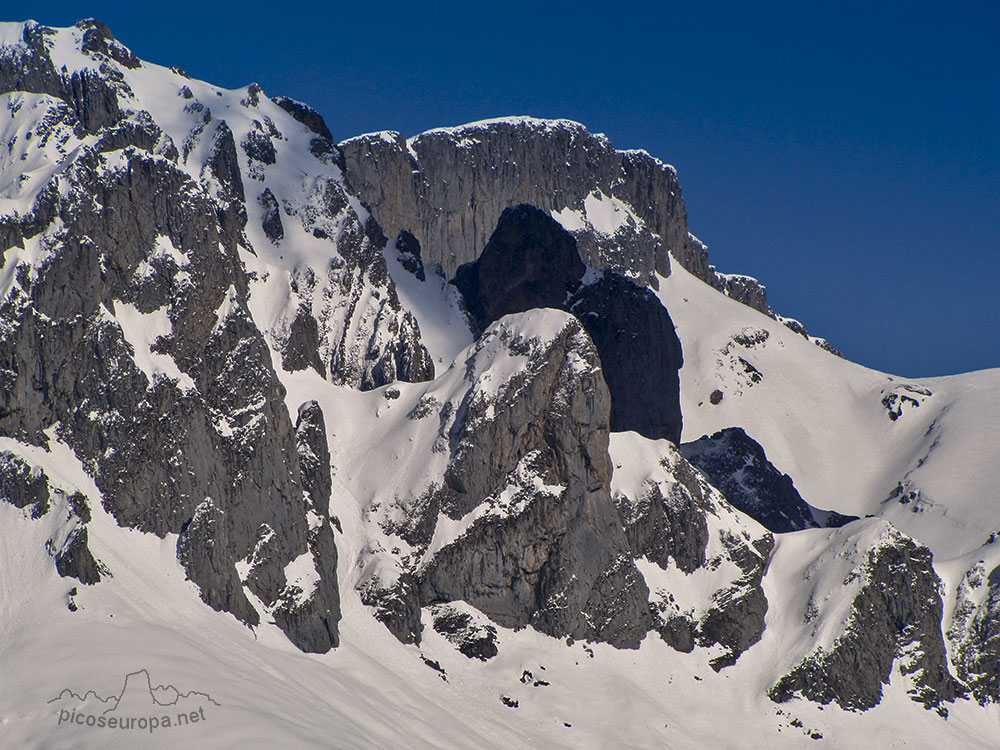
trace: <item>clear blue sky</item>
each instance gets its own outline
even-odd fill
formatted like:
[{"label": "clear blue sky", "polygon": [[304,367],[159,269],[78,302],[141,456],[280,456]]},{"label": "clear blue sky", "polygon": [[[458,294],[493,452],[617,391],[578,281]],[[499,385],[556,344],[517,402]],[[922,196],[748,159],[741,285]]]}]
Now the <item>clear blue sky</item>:
[{"label": "clear blue sky", "polygon": [[801,322],[863,364],[914,378],[1000,366],[1000,21],[1000,2],[682,3],[329,3],[305,14],[298,3],[74,3],[7,0],[3,13],[9,21],[32,17],[50,25],[70,25],[81,16],[97,16],[143,59],[183,66],[191,75],[231,88],[257,80],[269,94],[287,94],[317,107],[338,139],[373,130],[396,129],[409,136],[431,127],[511,114],[571,118],[608,135],[618,148],[643,148],[678,168],[692,231],[709,245],[711,261],[722,271],[751,274],[766,283],[772,308]]}]

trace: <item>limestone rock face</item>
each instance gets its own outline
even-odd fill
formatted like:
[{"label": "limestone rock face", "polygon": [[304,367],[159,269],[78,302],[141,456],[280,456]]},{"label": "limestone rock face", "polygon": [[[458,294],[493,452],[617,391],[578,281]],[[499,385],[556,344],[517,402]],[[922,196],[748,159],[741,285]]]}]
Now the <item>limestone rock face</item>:
[{"label": "limestone rock face", "polygon": [[552,307],[572,312],[588,332],[601,358],[603,374],[611,394],[611,430],[633,430],[653,439],[664,437],[678,443],[682,426],[678,372],[683,363],[681,347],[668,312],[650,290],[613,271],[587,275],[573,236],[541,210],[524,204],[506,210],[478,260],[460,267],[454,282],[461,292],[476,331],[504,315],[540,307]]},{"label": "limestone rock face", "polygon": [[[981,704],[1000,703],[1000,566],[989,568],[981,559],[964,575],[957,594],[956,609],[947,635],[951,645],[957,676],[967,684],[975,700]],[[996,544],[997,537],[994,533],[988,545]]]},{"label": "limestone rock face", "polygon": [[[122,70],[142,68],[99,22],[82,22],[77,28],[57,31],[26,23],[23,42],[0,50],[0,92],[16,164],[59,166],[38,172],[40,179],[8,180],[5,198],[18,209],[0,214],[0,261],[9,270],[0,299],[0,436],[41,448],[65,444],[99,491],[101,504],[121,525],[160,535],[177,534],[177,556],[207,604],[252,625],[269,614],[300,649],[324,651],[336,645],[339,599],[336,583],[336,548],[328,512],[329,484],[312,457],[329,462],[324,433],[307,409],[300,439],[293,427],[266,339],[249,309],[252,280],[243,260],[254,257],[247,234],[248,210],[245,187],[271,160],[272,141],[260,119],[238,139],[228,121],[214,119],[206,106],[179,90],[177,107],[194,125],[182,140],[161,130],[125,83]],[[89,551],[84,504],[74,506],[77,526],[53,541],[58,572],[95,584],[102,570]],[[2,481],[16,484],[15,502],[44,506],[43,489],[14,462]],[[64,34],[61,55],[74,48],[76,68],[53,64],[54,34]],[[251,605],[247,590],[263,603],[266,613]],[[238,572],[237,563],[249,566],[245,580]],[[311,449],[300,461],[299,441]]]},{"label": "limestone rock face", "polygon": [[[311,366],[336,384],[369,390],[400,380],[414,382],[433,378],[434,365],[421,341],[419,327],[411,313],[402,307],[394,284],[388,273],[382,251],[387,241],[378,225],[337,178],[328,177],[309,181],[308,188],[284,205],[284,213],[296,219],[296,243],[323,247],[325,264],[300,263],[289,274],[282,288],[278,288],[280,279],[267,279],[267,285],[288,299],[286,307],[266,332],[276,348],[284,353],[286,368],[296,370]],[[291,238],[290,220],[282,231]]]},{"label": "limestone rock face", "polygon": [[[784,702],[797,695],[825,704],[832,702],[849,709],[869,709],[880,702],[884,683],[888,683],[895,664],[912,685],[908,691],[913,700],[947,713],[942,704],[964,694],[966,689],[951,674],[941,630],[942,603],[939,580],[932,566],[931,552],[886,524],[881,534],[872,541],[857,533],[853,547],[860,559],[841,586],[853,586],[856,592],[844,619],[846,625],[833,642],[809,655],[776,683],[769,693],[773,701]],[[806,613],[807,619],[822,619],[820,592],[816,590]],[[806,580],[819,571],[815,564],[807,573]],[[847,535],[848,526],[839,533]]]},{"label": "limestone rock face", "polygon": [[[764,631],[768,603],[762,587],[774,544],[772,534],[732,509],[721,494],[667,441],[642,441],[630,432],[612,436],[611,454],[617,468],[628,464],[623,476],[612,478],[612,494],[634,557],[643,561],[641,569],[650,589],[650,609],[653,614],[652,628],[673,648],[689,653],[696,645],[705,648],[721,646],[725,651],[709,661],[715,671],[734,665],[742,653],[759,641]],[[704,574],[710,570],[717,586],[694,595],[685,580],[693,574]]]},{"label": "limestone rock face", "polygon": [[857,518],[830,511],[816,511],[803,500],[789,476],[781,473],[769,462],[762,447],[741,428],[730,428],[680,446],[682,453],[692,464],[705,473],[711,482],[722,491],[728,502],[772,531],[780,533],[823,526],[838,527]]},{"label": "limestone rock face", "polygon": [[369,563],[373,576],[362,583],[362,595],[377,608],[377,616],[404,640],[418,639],[419,607],[463,600],[500,625],[515,627],[529,625],[549,635],[606,641],[618,646],[636,647],[649,628],[648,591],[631,558],[625,534],[608,491],[611,469],[608,453],[609,399],[594,346],[578,321],[566,313],[545,309],[505,316],[489,326],[450,371],[401,406],[414,414],[415,443],[433,443],[434,464],[441,468],[427,475],[426,486],[408,484],[408,496],[396,493],[374,507],[370,518],[390,536],[378,548],[410,545],[411,553],[398,557],[376,552]]},{"label": "limestone rock face", "polygon": [[643,151],[617,151],[603,134],[592,134],[576,122],[516,117],[432,130],[406,140],[398,133],[389,131],[352,138],[340,144],[350,185],[369,206],[390,237],[404,229],[413,233],[423,249],[425,262],[441,264],[447,278],[453,276],[460,265],[474,260],[488,240],[502,211],[525,202],[555,216],[576,237],[583,262],[597,270],[609,269],[645,285],[656,285],[655,273],[669,277],[671,255],[692,273],[742,302],[770,315],[763,287],[753,281],[730,284],[709,265],[705,245],[690,234],[676,171]]},{"label": "limestone rock face", "polygon": [[[452,460],[436,502],[444,514],[457,520],[485,502],[513,503],[521,512],[485,516],[460,538],[440,549],[420,572],[420,599],[426,603],[462,599],[505,626],[530,625],[552,635],[604,640],[620,646],[636,647],[647,629],[646,588],[627,553],[627,545],[607,489],[610,478],[607,443],[609,401],[593,348],[580,325],[566,316],[557,337],[539,346],[511,336],[508,346],[527,355],[527,377],[508,388],[500,400],[491,402],[472,390],[450,430]],[[488,350],[491,340],[516,330],[502,324],[486,331],[483,351]]]},{"label": "limestone rock face", "polygon": [[[590,228],[580,246],[587,265],[601,269],[617,264],[616,269],[647,282],[653,270],[669,276],[668,251],[687,243],[687,223],[674,170],[640,152],[617,152],[603,135],[593,135],[577,123],[514,118],[452,129],[433,130],[406,141],[397,133],[381,133],[341,142],[350,182],[390,234],[406,228],[418,238],[428,263],[441,263],[447,276],[452,276],[460,264],[473,260],[478,249],[484,246],[505,207],[529,202],[548,212],[583,208],[583,200],[593,193],[621,199],[660,196],[660,202],[641,206],[650,213],[638,215],[630,248],[617,247]],[[639,184],[654,179],[655,187]]]},{"label": "limestone rock face", "polygon": [[58,70],[51,58],[50,51],[54,43],[55,30],[33,22],[24,24],[22,45],[5,47],[0,54],[0,92],[21,91],[48,95],[66,102],[73,111],[75,119],[86,132],[95,133],[118,122],[123,117],[118,95],[127,96],[131,92],[114,60],[104,53],[111,48],[130,61],[133,57],[127,49],[115,41],[103,25],[84,21],[71,32],[78,37],[81,49],[95,64],[70,73]]}]

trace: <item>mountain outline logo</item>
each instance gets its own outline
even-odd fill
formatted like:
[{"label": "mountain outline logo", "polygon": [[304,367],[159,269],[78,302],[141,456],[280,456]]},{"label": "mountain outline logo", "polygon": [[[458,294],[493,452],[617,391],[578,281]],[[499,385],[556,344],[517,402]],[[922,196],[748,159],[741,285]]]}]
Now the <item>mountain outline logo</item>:
[{"label": "mountain outline logo", "polygon": [[57,706],[57,725],[69,728],[84,728],[147,731],[151,733],[162,729],[194,725],[206,721],[212,715],[212,708],[221,708],[221,704],[207,693],[194,690],[183,692],[171,684],[154,685],[148,669],[140,669],[126,674],[120,692],[103,697],[92,689],[80,694],[67,687],[46,703]]}]

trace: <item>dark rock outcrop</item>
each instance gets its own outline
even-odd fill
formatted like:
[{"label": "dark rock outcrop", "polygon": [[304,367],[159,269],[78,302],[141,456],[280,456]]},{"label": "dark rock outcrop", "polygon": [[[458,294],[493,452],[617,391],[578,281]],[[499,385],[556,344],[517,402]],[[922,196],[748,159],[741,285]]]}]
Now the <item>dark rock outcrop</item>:
[{"label": "dark rock outcrop", "polygon": [[359,590],[361,602],[372,609],[375,619],[382,623],[403,644],[420,643],[423,626],[421,619],[421,604],[418,591],[418,586],[412,574],[403,572],[395,582],[383,586],[379,580],[370,580],[364,583]]},{"label": "dark rock outcrop", "polygon": [[443,635],[466,657],[487,661],[498,654],[496,628],[489,624],[480,623],[471,615],[446,605],[440,605],[432,609],[433,624],[434,630]]},{"label": "dark rock outcrop", "polygon": [[54,559],[56,570],[60,576],[74,578],[86,585],[97,584],[102,578],[102,574],[108,574],[107,569],[96,560],[89,547],[89,533],[86,525],[91,519],[91,513],[85,496],[78,492],[68,493],[60,488],[51,486],[49,478],[41,468],[33,466],[24,459],[8,451],[0,451],[0,502],[7,502],[18,508],[27,510],[33,520],[47,515],[55,503],[56,508],[65,514],[64,519],[69,521],[68,531],[62,530],[46,542],[46,549]]},{"label": "dark rock outcrop", "polygon": [[615,273],[607,272],[585,279],[586,269],[577,250],[576,240],[548,215],[533,206],[521,205],[505,210],[478,260],[460,267],[453,283],[462,293],[475,330],[479,331],[504,315],[547,306],[572,312],[585,327],[598,351],[611,397],[611,430],[633,430],[651,438],[666,438],[676,443],[680,438],[682,423],[679,398],[679,370],[683,362],[680,343],[666,310],[652,292]]},{"label": "dark rock outcrop", "polygon": [[823,526],[838,527],[858,517],[823,511],[823,524],[814,517],[814,509],[803,500],[789,476],[780,472],[768,461],[762,446],[747,435],[743,428],[733,427],[682,445],[681,450],[686,459],[706,474],[710,481],[723,492],[728,502],[772,531],[780,533]]},{"label": "dark rock outcrop", "polygon": [[325,377],[326,371],[324,363],[319,354],[320,342],[319,324],[310,312],[304,305],[300,305],[296,315],[293,319],[289,329],[289,333],[282,352],[282,366],[285,370],[293,372],[311,367]]},{"label": "dark rock outcrop", "polygon": [[273,243],[275,243],[284,238],[284,230],[279,206],[275,197],[268,187],[261,194],[258,199],[260,204],[263,209],[263,215],[261,224],[266,237]]},{"label": "dark rock outcrop", "polygon": [[140,67],[141,63],[134,53],[116,40],[107,25],[96,19],[90,18],[78,21],[76,26],[84,31],[82,42],[82,51],[90,53],[101,53],[128,68],[134,69]]},{"label": "dark rock outcrop", "polygon": [[419,241],[409,232],[403,229],[397,237],[395,244],[395,248],[399,253],[400,261],[404,268],[421,281],[426,281],[425,271],[421,256],[421,251]]},{"label": "dark rock outcrop", "polygon": [[767,535],[748,545],[746,541],[730,534],[723,534],[721,538],[731,557],[743,574],[733,584],[714,593],[712,606],[699,624],[696,636],[699,645],[707,646],[718,644],[726,648],[728,652],[712,659],[709,663],[715,671],[734,664],[741,654],[760,640],[765,628],[765,616],[768,609],[768,603],[761,584],[768,567],[773,546],[773,537]]},{"label": "dark rock outcrop", "polygon": [[308,105],[285,96],[277,96],[270,99],[317,136],[310,141],[309,151],[318,159],[323,162],[336,164],[342,172],[346,172],[346,166],[343,154],[334,142],[333,137],[322,116],[314,109]]},{"label": "dark rock outcrop", "polygon": [[[959,586],[955,612],[948,634],[957,676],[967,684],[975,700],[982,705],[1000,702],[1000,566],[994,567],[987,574],[987,567],[982,559],[968,571]],[[998,538],[995,533],[988,544],[995,544]]]},{"label": "dark rock outcrop", "polygon": [[[696,274],[720,292],[738,301],[771,317],[776,317],[767,302],[766,289],[757,279],[749,276],[734,274],[726,274],[717,272],[713,266],[709,266],[709,273],[702,275]],[[801,335],[806,335],[805,329],[801,329]]]},{"label": "dark rock outcrop", "polygon": [[308,547],[312,565],[318,575],[312,591],[306,591],[296,584],[292,584],[275,612],[275,619],[293,642],[304,652],[323,653],[339,644],[338,624],[341,617],[340,599],[336,573],[338,556],[329,509],[332,486],[331,457],[329,450],[325,420],[321,407],[316,401],[308,401],[299,406],[295,428],[295,432],[300,469],[301,483],[310,519],[308,538]]},{"label": "dark rock outcrop", "polygon": [[302,487],[309,497],[310,503],[319,514],[328,518],[329,514],[328,509],[332,486],[331,457],[328,446],[326,427],[322,410],[316,401],[307,401],[299,407],[295,429]]},{"label": "dark rock outcrop", "polygon": [[322,116],[314,109],[306,104],[285,96],[275,96],[270,99],[288,113],[297,121],[306,126],[310,131],[332,143],[333,137]]},{"label": "dark rock outcrop", "polygon": [[247,155],[248,159],[256,161],[264,165],[271,165],[275,164],[277,157],[277,152],[271,138],[263,132],[256,130],[250,131],[241,143],[243,149]]},{"label": "dark rock outcrop", "polygon": [[966,689],[950,674],[941,627],[942,605],[939,580],[933,568],[931,551],[890,528],[868,551],[862,564],[853,571],[849,581],[860,579],[862,583],[851,604],[848,623],[844,631],[828,649],[820,649],[804,659],[774,685],[769,694],[773,701],[784,702],[796,695],[824,704],[835,702],[843,708],[866,710],[878,704],[882,696],[882,686],[888,683],[893,665],[898,662],[900,671],[912,681],[911,698],[946,715],[948,710],[941,704],[964,694]]},{"label": "dark rock outcrop", "polygon": [[0,499],[22,509],[31,507],[31,517],[38,518],[48,512],[50,497],[48,480],[44,473],[34,471],[31,465],[19,457],[7,451],[0,451]]},{"label": "dark rock outcrop", "polygon": [[89,549],[88,542],[88,531],[86,525],[79,525],[73,529],[63,546],[55,555],[55,562],[57,571],[61,577],[72,577],[87,585],[91,585],[100,582],[101,578],[100,566]]}]

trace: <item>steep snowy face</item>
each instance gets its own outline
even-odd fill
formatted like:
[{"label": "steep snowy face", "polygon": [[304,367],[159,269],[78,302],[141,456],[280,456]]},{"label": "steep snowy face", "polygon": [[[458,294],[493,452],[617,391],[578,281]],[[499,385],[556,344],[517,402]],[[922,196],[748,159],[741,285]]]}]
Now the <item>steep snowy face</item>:
[{"label": "steep snowy face", "polygon": [[[177,538],[177,556],[207,603],[252,625],[271,617],[301,649],[324,652],[337,643],[336,549],[328,517],[328,486],[309,478],[323,466],[305,466],[272,357],[278,353],[286,368],[313,367],[334,382],[367,389],[401,378],[424,379],[434,372],[414,319],[401,306],[385,267],[382,234],[360,203],[346,192],[334,144],[306,126],[319,127],[301,105],[270,102],[255,85],[229,92],[187,78],[182,72],[141,62],[97,21],[58,31],[33,23],[4,25],[0,50],[0,126],[7,149],[0,161],[0,383],[0,435],[14,439],[6,453],[5,482],[24,488],[27,474],[46,484],[46,460],[27,446],[68,445],[94,482],[96,493],[71,506],[80,526],[62,545],[65,566],[90,584],[97,576],[87,551],[86,508],[99,502],[123,525]],[[311,431],[319,443],[307,453],[323,455],[323,432]]]},{"label": "steep snowy face", "polygon": [[685,351],[685,364],[680,373],[686,443],[737,425],[762,446],[774,467],[791,477],[803,499],[812,506],[858,516],[876,514],[930,547],[941,560],[975,553],[997,526],[992,510],[1000,475],[992,457],[1000,421],[1000,380],[997,369],[943,378],[912,379],[876,372],[827,353],[772,320],[711,293],[683,270],[664,280],[658,295],[669,309]]}]

